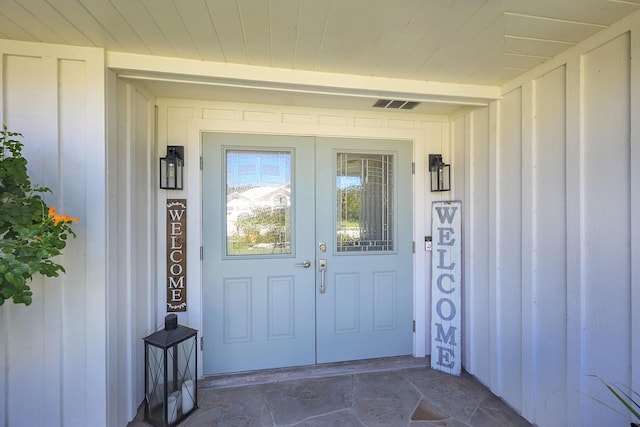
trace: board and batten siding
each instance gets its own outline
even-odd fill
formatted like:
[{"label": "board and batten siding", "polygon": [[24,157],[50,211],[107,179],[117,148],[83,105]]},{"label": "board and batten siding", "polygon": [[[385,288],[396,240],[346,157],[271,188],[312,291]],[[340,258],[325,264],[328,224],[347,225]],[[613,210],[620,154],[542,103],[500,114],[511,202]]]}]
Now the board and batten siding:
[{"label": "board and batten siding", "polygon": [[11,426],[69,426],[106,425],[106,360],[107,308],[106,301],[105,165],[104,52],[99,49],[77,48],[0,40],[1,122],[11,130],[23,134],[24,150],[32,183],[50,187],[53,193],[44,195],[46,202],[57,207],[58,211],[81,219],[73,227],[78,237],[71,240],[58,260],[67,270],[57,278],[34,277],[30,285],[33,291],[33,303],[28,307],[7,301],[0,309],[0,368],[2,372],[0,383],[0,424]]},{"label": "board and batten siding", "polygon": [[635,14],[503,87],[503,98],[486,107],[451,118],[453,162],[465,162],[464,171],[454,173],[454,196],[463,200],[465,232],[464,261],[465,304],[464,367],[533,423],[542,426],[578,426],[627,425],[628,419],[595,402],[594,397],[624,411],[611,393],[593,375],[640,390],[640,276],[640,61],[640,14]]},{"label": "board and batten siding", "polygon": [[160,238],[156,235],[156,203],[158,183],[158,158],[155,145],[155,99],[145,91],[130,82],[115,77],[115,73],[107,72],[108,102],[107,124],[110,138],[107,144],[108,185],[108,225],[109,235],[108,256],[111,261],[107,265],[109,281],[108,293],[112,314],[109,318],[108,364],[110,374],[108,378],[109,425],[124,426],[136,415],[138,407],[144,398],[144,346],[142,338],[157,330],[156,313],[163,312],[157,302],[155,258],[158,252],[162,253],[165,247],[159,247]]}]

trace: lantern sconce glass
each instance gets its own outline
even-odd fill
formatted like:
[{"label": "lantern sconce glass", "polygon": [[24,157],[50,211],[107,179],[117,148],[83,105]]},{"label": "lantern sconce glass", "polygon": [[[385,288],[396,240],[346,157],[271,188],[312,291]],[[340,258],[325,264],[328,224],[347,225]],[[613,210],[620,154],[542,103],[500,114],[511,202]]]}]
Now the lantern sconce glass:
[{"label": "lantern sconce glass", "polygon": [[167,146],[167,152],[166,157],[160,157],[160,189],[182,190],[183,186],[184,153],[184,146]]},{"label": "lantern sconce glass", "polygon": [[431,187],[431,192],[437,192],[450,191],[450,165],[443,162],[442,155],[436,154],[429,154],[429,164]]}]

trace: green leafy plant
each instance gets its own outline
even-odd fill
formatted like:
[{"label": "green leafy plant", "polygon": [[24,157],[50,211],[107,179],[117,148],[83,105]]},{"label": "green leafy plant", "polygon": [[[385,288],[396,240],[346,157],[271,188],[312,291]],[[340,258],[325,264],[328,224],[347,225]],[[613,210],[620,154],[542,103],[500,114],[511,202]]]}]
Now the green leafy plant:
[{"label": "green leafy plant", "polygon": [[[605,381],[596,375],[589,375],[589,376],[597,379],[620,401],[625,408],[636,420],[640,421],[640,393],[627,386],[623,386]],[[595,398],[593,399],[605,406],[622,415],[626,415],[625,414],[605,403]],[[635,423],[631,423],[632,426],[639,426]]]},{"label": "green leafy plant", "polygon": [[640,420],[640,394],[628,387],[623,387],[616,384],[612,384],[601,380],[608,389],[631,413],[637,420]]},{"label": "green leafy plant", "polygon": [[49,188],[32,185],[27,172],[27,161],[22,155],[23,144],[16,138],[23,138],[20,133],[10,132],[5,125],[0,133],[0,305],[10,298],[17,304],[31,305],[33,292],[27,284],[37,273],[50,277],[56,277],[65,270],[62,266],[52,261],[53,257],[60,255],[67,242],[69,236],[76,237],[70,226],[71,222],[78,222],[77,218],[56,214],[56,207],[48,207],[41,196],[42,193],[51,192]]}]

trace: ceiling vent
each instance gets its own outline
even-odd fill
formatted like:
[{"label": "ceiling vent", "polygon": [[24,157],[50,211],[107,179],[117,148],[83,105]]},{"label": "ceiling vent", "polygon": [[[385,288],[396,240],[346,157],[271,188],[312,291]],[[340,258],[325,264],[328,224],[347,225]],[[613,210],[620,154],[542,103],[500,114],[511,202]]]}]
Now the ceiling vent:
[{"label": "ceiling vent", "polygon": [[378,99],[372,107],[378,108],[391,109],[396,109],[409,110],[415,108],[420,102],[398,100]]}]

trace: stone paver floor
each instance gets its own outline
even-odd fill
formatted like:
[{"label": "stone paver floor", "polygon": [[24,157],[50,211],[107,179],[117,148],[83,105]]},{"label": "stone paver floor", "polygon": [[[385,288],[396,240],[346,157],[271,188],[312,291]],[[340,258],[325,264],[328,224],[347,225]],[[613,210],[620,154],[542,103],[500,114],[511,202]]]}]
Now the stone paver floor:
[{"label": "stone paver floor", "polygon": [[[180,423],[180,427],[229,426],[282,427],[286,426],[305,427],[343,426],[350,427],[389,426],[394,427],[442,426],[461,427],[515,427],[531,425],[470,375],[464,372],[460,378],[429,369],[429,358],[398,357],[393,358],[248,373],[205,378],[199,382],[198,409]],[[129,426],[134,427],[146,426],[139,415]]]}]

